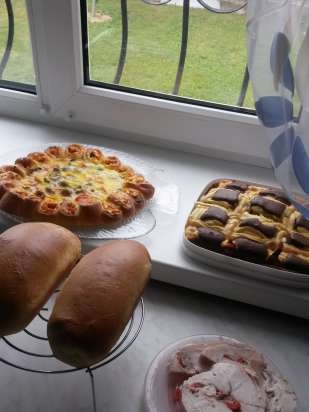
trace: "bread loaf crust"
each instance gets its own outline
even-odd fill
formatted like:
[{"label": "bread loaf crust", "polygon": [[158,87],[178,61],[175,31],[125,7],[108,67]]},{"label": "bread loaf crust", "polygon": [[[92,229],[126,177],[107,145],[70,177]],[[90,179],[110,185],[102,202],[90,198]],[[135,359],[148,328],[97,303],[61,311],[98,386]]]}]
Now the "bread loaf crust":
[{"label": "bread loaf crust", "polygon": [[48,324],[48,337],[53,353],[57,358],[70,365],[77,367],[86,367],[101,361],[118,340],[128,322],[149,278],[151,267],[151,261],[146,248],[136,241],[123,240],[109,242],[84,256],[71,272],[56,300],[54,308]]},{"label": "bread loaf crust", "polygon": [[26,223],[14,226],[1,234],[0,239],[0,336],[10,335],[19,332],[30,323],[58,285],[63,281],[80,257],[81,247],[79,238],[66,229],[50,223],[39,223]]}]

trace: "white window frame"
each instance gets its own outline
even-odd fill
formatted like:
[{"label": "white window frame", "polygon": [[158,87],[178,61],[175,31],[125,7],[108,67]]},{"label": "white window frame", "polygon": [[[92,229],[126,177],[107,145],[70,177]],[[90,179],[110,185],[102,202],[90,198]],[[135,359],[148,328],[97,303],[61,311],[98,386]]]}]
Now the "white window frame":
[{"label": "white window frame", "polygon": [[256,116],[155,98],[85,85],[83,81],[83,65],[81,41],[80,6],[79,0],[26,0],[29,19],[37,87],[37,96],[31,96],[26,93],[4,90],[0,90],[0,110],[3,114],[81,130],[99,133],[108,136],[164,146],[178,150],[191,151],[227,159],[263,166],[269,166],[266,138]]}]

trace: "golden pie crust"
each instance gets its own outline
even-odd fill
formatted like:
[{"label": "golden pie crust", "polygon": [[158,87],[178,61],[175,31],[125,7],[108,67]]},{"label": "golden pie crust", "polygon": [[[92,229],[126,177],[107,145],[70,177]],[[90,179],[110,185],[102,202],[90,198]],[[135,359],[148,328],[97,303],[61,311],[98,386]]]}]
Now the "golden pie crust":
[{"label": "golden pie crust", "polygon": [[46,221],[69,227],[94,228],[94,227],[113,228],[120,226],[133,217],[141,209],[145,206],[145,202],[153,197],[155,189],[143,176],[137,173],[129,166],[122,164],[118,157],[104,154],[100,149],[76,144],[71,144],[66,147],[58,146],[50,146],[43,152],[35,152],[16,160],[14,165],[0,166],[0,209],[10,214],[20,217],[25,220]]}]

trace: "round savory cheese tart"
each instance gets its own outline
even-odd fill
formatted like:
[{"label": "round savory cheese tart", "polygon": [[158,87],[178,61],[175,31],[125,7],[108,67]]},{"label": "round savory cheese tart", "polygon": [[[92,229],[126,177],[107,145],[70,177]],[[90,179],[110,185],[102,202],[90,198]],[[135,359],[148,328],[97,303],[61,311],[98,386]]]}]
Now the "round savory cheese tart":
[{"label": "round savory cheese tart", "polygon": [[153,197],[154,187],[130,167],[122,164],[116,156],[106,155],[97,148],[88,147],[77,144],[71,144],[67,147],[55,146],[49,147],[43,152],[35,152],[16,160],[14,165],[0,166],[0,209],[6,212],[20,217],[26,220],[42,220],[70,227],[97,227],[112,228],[120,226],[135,215],[137,211],[144,207],[145,201]]}]

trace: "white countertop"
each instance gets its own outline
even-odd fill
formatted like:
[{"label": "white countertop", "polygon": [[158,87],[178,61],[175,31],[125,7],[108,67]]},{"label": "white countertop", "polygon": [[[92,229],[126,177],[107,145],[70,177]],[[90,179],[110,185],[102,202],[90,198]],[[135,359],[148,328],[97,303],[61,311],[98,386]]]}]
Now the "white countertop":
[{"label": "white countertop", "polygon": [[[145,374],[151,360],[166,345],[185,336],[203,334],[225,335],[253,344],[272,359],[296,390],[300,404],[299,412],[309,412],[308,374],[309,366],[309,334],[308,321],[178,287],[152,281],[145,292],[146,317],[143,329],[135,344],[119,359],[95,373],[98,398],[98,412],[142,412],[142,393]],[[172,181],[179,186],[181,194],[179,213],[160,221],[152,233],[140,239],[148,247],[154,262],[153,278],[262,306],[309,317],[309,291],[295,290],[255,281],[210,268],[187,257],[182,250],[181,242],[184,223],[194,200],[208,181],[220,177],[230,177],[270,184],[274,183],[271,170],[232,163],[129,143],[104,139],[98,136],[88,136],[69,131],[5,119],[0,119],[0,153],[28,144],[71,141],[100,145],[126,151],[166,171]],[[40,412],[92,411],[89,381],[84,372],[58,376],[35,375],[0,364],[0,374],[1,412]],[[0,342],[0,357],[15,356],[4,344]]]}]

